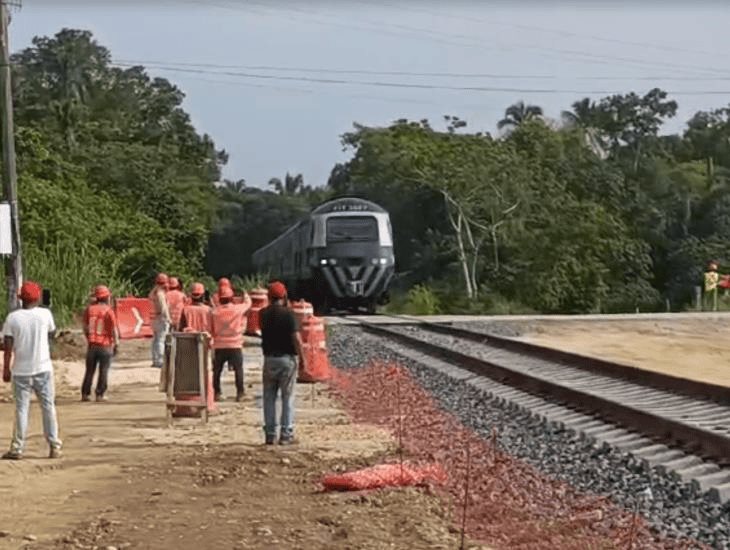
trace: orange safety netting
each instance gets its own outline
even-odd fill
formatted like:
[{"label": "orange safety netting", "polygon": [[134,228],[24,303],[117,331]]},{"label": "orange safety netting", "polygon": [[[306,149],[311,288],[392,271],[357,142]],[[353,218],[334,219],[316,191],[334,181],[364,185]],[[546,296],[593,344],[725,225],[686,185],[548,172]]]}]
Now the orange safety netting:
[{"label": "orange safety netting", "polygon": [[388,487],[397,487],[417,485],[430,482],[435,483],[444,483],[447,477],[446,472],[438,465],[429,465],[417,466],[409,464],[382,464],[350,472],[339,474],[328,474],[322,480],[325,490],[336,491],[355,491]]}]

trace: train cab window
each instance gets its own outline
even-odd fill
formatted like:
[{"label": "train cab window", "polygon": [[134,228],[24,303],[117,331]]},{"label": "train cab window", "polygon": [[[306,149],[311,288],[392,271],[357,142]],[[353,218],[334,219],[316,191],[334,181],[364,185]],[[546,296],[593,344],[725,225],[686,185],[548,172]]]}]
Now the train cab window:
[{"label": "train cab window", "polygon": [[342,217],[332,217],[327,220],[326,228],[327,234],[327,243],[357,241],[378,241],[378,227],[376,218],[371,216],[344,216]]}]

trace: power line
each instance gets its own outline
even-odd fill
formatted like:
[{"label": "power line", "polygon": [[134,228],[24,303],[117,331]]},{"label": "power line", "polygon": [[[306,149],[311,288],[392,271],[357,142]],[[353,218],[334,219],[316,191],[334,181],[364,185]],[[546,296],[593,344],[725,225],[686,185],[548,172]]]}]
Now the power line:
[{"label": "power line", "polygon": [[[411,33],[406,38],[426,39],[431,42],[441,43],[463,47],[503,51],[511,49],[535,50],[538,55],[547,56],[558,54],[564,56],[572,56],[572,60],[584,63],[603,64],[613,64],[617,61],[643,68],[657,66],[674,69],[682,69],[696,73],[707,73],[729,75],[728,71],[710,67],[703,67],[658,61],[651,61],[639,59],[635,57],[625,57],[591,53],[578,50],[573,50],[548,46],[535,46],[520,44],[507,47],[497,47],[484,44],[479,38],[472,35],[445,33],[440,31],[381,21],[368,21],[374,26],[368,27],[335,21],[324,21],[312,17],[312,12],[289,6],[283,10],[300,14],[308,21],[321,25],[340,27],[379,33],[394,34],[384,27],[394,28]],[[243,3],[238,3],[233,0],[233,5],[201,0],[200,4],[236,11],[252,11],[259,14],[253,6],[262,7],[271,10],[271,6],[255,0],[247,0]],[[281,17],[282,7],[276,7],[274,14]],[[464,39],[470,42],[454,42],[451,38]],[[332,18],[329,14],[314,14]],[[404,38],[403,34],[396,34],[399,38]],[[448,39],[437,38],[438,34]]]},{"label": "power line", "polygon": [[[233,86],[272,90],[292,94],[296,94],[313,96],[320,95],[324,90],[318,89],[278,86],[256,83],[218,79],[201,78],[188,75],[182,78],[196,82],[200,82]],[[377,96],[362,94],[346,94],[338,93],[336,97],[400,104],[407,104],[411,105],[415,104],[445,107],[444,102],[439,102],[413,98],[414,97],[400,97],[402,98]],[[482,109],[484,105],[468,105],[460,104],[460,107],[465,107],[477,109]]]},{"label": "power line", "polygon": [[409,8],[384,2],[370,2],[366,0],[351,0],[364,5],[394,8],[404,12],[421,13],[437,17],[470,22],[477,22],[525,30],[531,30],[566,37],[578,38],[613,44],[633,46],[685,53],[701,55],[711,55],[721,57],[730,58],[728,54],[717,51],[713,51],[689,49],[666,44],[660,44],[649,42],[625,40],[564,30],[491,19],[487,19],[476,17],[467,17],[456,15],[450,12],[435,12],[418,8]]},{"label": "power line", "polygon": [[157,65],[184,67],[201,67],[215,69],[231,69],[254,70],[322,74],[341,74],[387,76],[431,77],[438,78],[478,78],[516,80],[551,80],[564,79],[568,80],[623,81],[635,80],[646,81],[730,81],[730,76],[709,76],[705,77],[661,75],[651,76],[623,76],[581,75],[571,76],[549,75],[511,74],[487,73],[446,72],[419,72],[399,70],[351,69],[283,66],[271,65],[242,65],[220,64],[208,62],[197,63],[151,60],[139,60],[119,59],[115,62],[122,64]]},{"label": "power line", "polygon": [[[458,86],[443,84],[433,84],[398,82],[370,81],[354,80],[338,78],[323,78],[299,76],[278,75],[255,73],[211,70],[155,65],[150,67],[155,69],[182,73],[219,75],[258,80],[267,80],[301,82],[332,85],[355,85],[367,87],[436,90],[476,92],[536,94],[566,94],[589,95],[608,95],[625,93],[625,91],[617,90],[588,90],[541,88],[531,88],[484,86]],[[730,90],[677,90],[666,92],[672,95],[730,95]],[[134,64],[114,63],[114,65],[121,67],[132,67]]]}]

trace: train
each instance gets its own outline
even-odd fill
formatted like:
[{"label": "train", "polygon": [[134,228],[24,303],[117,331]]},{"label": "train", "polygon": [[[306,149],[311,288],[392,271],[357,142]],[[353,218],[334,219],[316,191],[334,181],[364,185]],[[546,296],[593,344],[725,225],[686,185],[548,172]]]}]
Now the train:
[{"label": "train", "polygon": [[388,212],[373,202],[358,197],[339,197],[327,201],[314,208],[310,213],[271,242],[255,251],[252,259],[256,270],[286,283],[291,299],[304,299],[312,303],[316,311],[321,314],[339,310],[375,312],[377,306],[387,303],[389,286],[394,275],[395,265],[392,228]]}]

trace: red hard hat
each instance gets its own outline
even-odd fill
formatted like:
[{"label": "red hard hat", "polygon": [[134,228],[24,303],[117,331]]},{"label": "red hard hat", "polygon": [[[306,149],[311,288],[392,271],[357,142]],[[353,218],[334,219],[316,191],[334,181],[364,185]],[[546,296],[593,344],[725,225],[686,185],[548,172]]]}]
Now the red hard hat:
[{"label": "red hard hat", "polygon": [[204,295],[205,291],[205,288],[203,284],[199,282],[196,282],[192,284],[191,289],[191,296],[198,297]]},{"label": "red hard hat", "polygon": [[218,287],[220,288],[227,287],[231,287],[231,283],[229,279],[224,277],[225,278],[220,278],[218,282]]},{"label": "red hard hat", "polygon": [[95,287],[94,294],[95,298],[99,300],[108,298],[111,294],[111,293],[108,287],[103,285],[99,285]]},{"label": "red hard hat", "polygon": [[268,292],[269,296],[273,299],[282,299],[286,298],[287,294],[287,290],[285,286],[281,281],[275,281],[270,283],[268,287]]},{"label": "red hard hat", "polygon": [[170,277],[169,280],[168,284],[170,289],[176,289],[180,288],[180,283],[178,278],[174,277]]},{"label": "red hard hat", "polygon": [[169,280],[167,275],[164,273],[159,273],[156,277],[155,282],[156,284],[161,285],[167,285]]},{"label": "red hard hat", "polygon": [[42,293],[42,289],[40,285],[32,281],[27,281],[23,283],[19,292],[19,296],[23,302],[32,303],[40,300]]},{"label": "red hard hat", "polygon": [[223,286],[219,291],[219,297],[223,299],[229,299],[234,297],[234,293],[232,288],[229,286]]}]

